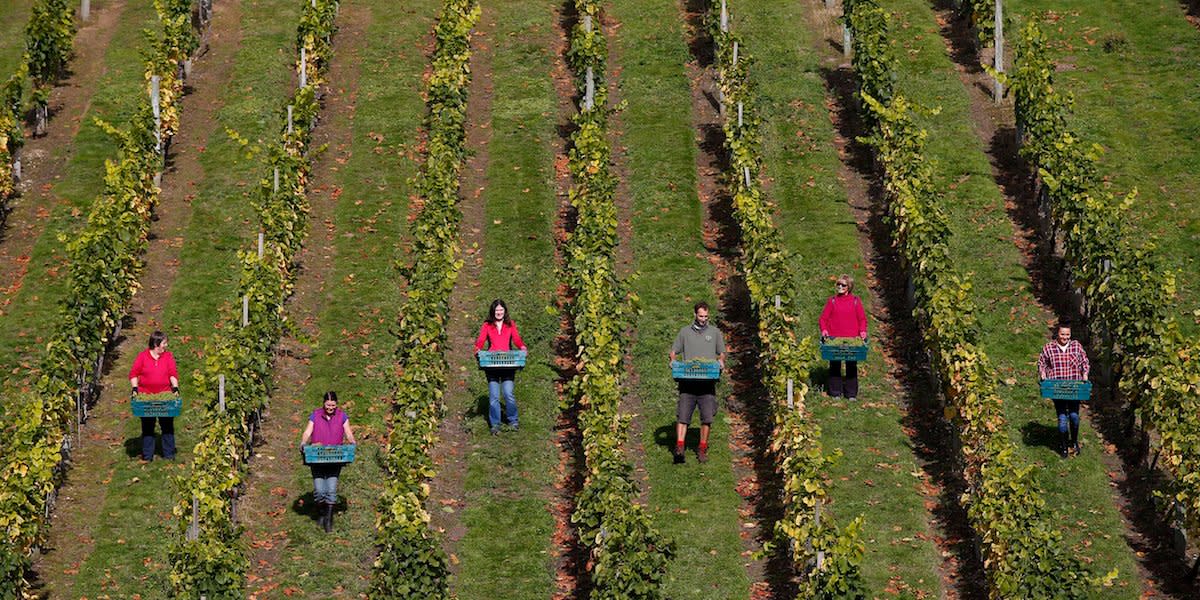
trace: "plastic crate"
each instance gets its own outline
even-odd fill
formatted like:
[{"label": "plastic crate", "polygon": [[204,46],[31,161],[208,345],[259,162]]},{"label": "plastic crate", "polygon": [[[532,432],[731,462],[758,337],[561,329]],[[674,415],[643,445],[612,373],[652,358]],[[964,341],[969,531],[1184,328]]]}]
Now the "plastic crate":
[{"label": "plastic crate", "polygon": [[820,345],[821,359],[829,361],[843,361],[862,362],[866,360],[868,352],[868,344],[860,338],[831,338]]},{"label": "plastic crate", "polygon": [[334,445],[321,445],[311,444],[303,447],[304,458],[305,464],[353,463],[355,457],[356,446],[352,444]]},{"label": "plastic crate", "polygon": [[1074,400],[1085,401],[1090,399],[1092,388],[1092,383],[1084,380],[1049,379],[1040,381],[1041,398],[1064,400]]},{"label": "plastic crate", "polygon": [[130,402],[132,412],[135,417],[177,417],[181,414],[182,404],[182,398],[144,400],[135,396]]},{"label": "plastic crate", "polygon": [[691,361],[672,361],[671,365],[672,377],[677,380],[715,380],[719,379],[721,371],[721,367],[719,362],[710,360],[693,360]]},{"label": "plastic crate", "polygon": [[527,351],[521,350],[514,350],[510,351],[480,351],[478,354],[479,366],[484,369],[495,368],[522,368],[526,365]]}]

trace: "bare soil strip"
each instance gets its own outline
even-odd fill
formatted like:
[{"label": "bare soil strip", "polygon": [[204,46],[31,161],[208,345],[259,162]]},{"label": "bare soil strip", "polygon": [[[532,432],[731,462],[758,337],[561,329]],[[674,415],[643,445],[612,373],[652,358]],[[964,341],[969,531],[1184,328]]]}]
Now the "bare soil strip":
[{"label": "bare soil strip", "polygon": [[[741,533],[746,556],[773,538],[774,525],[783,516],[782,483],[769,450],[774,421],[761,381],[757,324],[752,315],[749,293],[740,264],[741,233],[733,213],[733,200],[721,179],[729,167],[718,97],[719,85],[713,63],[713,41],[705,32],[704,21],[708,6],[704,0],[681,0],[680,8],[689,28],[688,46],[693,60],[687,65],[693,95],[692,109],[698,149],[696,160],[698,196],[704,208],[703,243],[714,269],[713,286],[717,293],[728,350],[726,365],[730,392],[725,401],[728,408],[729,440],[738,492],[742,499],[739,513],[743,523],[754,523],[754,528],[743,528]],[[751,599],[794,598],[796,591],[792,567],[784,552],[777,552],[766,558],[746,561],[751,584]]]},{"label": "bare soil strip", "polygon": [[[284,522],[293,502],[302,419],[319,401],[304,395],[310,377],[308,366],[312,349],[294,335],[286,335],[280,342],[271,379],[274,387],[269,408],[259,429],[254,458],[247,480],[246,491],[239,504],[239,520],[246,525],[245,538],[250,549],[249,598],[276,597],[281,583],[277,578],[276,565],[286,557],[305,554],[303,546],[292,545]],[[358,97],[359,55],[367,42],[366,33],[373,16],[369,9],[347,2],[339,11],[334,55],[330,64],[319,124],[313,135],[312,148],[326,147],[313,164],[309,181],[310,233],[297,258],[298,272],[293,293],[288,302],[289,318],[298,325],[303,335],[318,340],[321,328],[337,330],[338,324],[317,322],[326,301],[326,285],[337,285],[328,279],[336,260],[334,212],[340,193],[337,184],[337,165],[347,162],[352,142],[352,122]],[[358,561],[364,577],[369,575],[371,560]],[[358,512],[371,509],[355,506]]]},{"label": "bare soil strip", "polygon": [[0,233],[0,315],[20,290],[34,244],[40,236],[54,207],[62,203],[53,193],[54,183],[63,176],[73,149],[72,144],[90,107],[93,95],[106,70],[105,54],[126,5],[126,0],[115,0],[94,9],[90,20],[79,28],[74,43],[74,52],[68,76],[52,90],[49,102],[50,120],[46,136],[28,138],[21,152],[23,177],[19,187],[20,195],[9,203],[10,211]]},{"label": "bare soil strip", "polygon": [[839,174],[846,186],[849,207],[860,232],[859,239],[868,275],[867,288],[876,311],[872,316],[880,328],[875,341],[892,378],[896,381],[905,403],[903,429],[911,442],[925,483],[926,505],[931,512],[936,543],[944,559],[938,566],[947,598],[987,598],[984,569],[973,547],[974,534],[959,499],[965,489],[951,432],[931,383],[932,376],[917,325],[906,302],[906,282],[901,275],[900,259],[893,247],[882,194],[875,172],[871,150],[856,140],[866,131],[858,116],[856,86],[849,64],[842,62],[840,29],[835,24],[840,11],[826,9],[822,2],[809,1],[807,25],[814,34],[814,50],[826,58],[824,74],[830,116],[837,134],[833,140],[843,161]]},{"label": "bare soil strip", "polygon": [[[969,26],[946,1],[934,1],[942,36],[971,103],[974,129],[984,142],[994,178],[1005,199],[1005,208],[1013,224],[1015,244],[1019,247],[1037,302],[1059,318],[1083,322],[1083,314],[1073,300],[1075,295],[1069,284],[1064,259],[1038,218],[1036,181],[1033,168],[1019,156],[1012,105],[1007,102],[997,106],[991,97],[992,78],[978,65],[991,57],[979,56]],[[1096,402],[1086,414],[1105,442],[1103,462],[1113,486],[1119,493],[1115,498],[1124,526],[1123,536],[1138,559],[1141,579],[1146,582],[1146,598],[1200,598],[1200,584],[1186,576],[1192,566],[1173,551],[1170,527],[1154,509],[1153,492],[1160,488],[1162,472],[1147,470],[1144,439],[1128,436],[1129,408],[1125,403]],[[1103,356],[1098,340],[1085,339],[1086,329],[1079,333],[1093,358]],[[1105,384],[1097,397],[1108,397],[1110,384]]]},{"label": "bare soil strip", "polygon": [[[158,320],[178,271],[180,250],[191,213],[190,204],[197,184],[205,175],[199,155],[218,124],[215,116],[232,73],[233,60],[241,41],[240,0],[217,3],[208,36],[212,50],[197,61],[187,85],[191,92],[182,99],[180,128],[172,143],[146,256],[143,288],[134,296],[121,335],[107,357],[108,370],[104,378],[101,396],[83,432],[84,443],[72,453],[72,468],[59,493],[46,552],[34,563],[46,590],[68,596],[77,569],[96,544],[92,532],[103,517],[97,509],[104,504],[116,463],[130,459],[124,451],[124,429],[129,417],[126,403],[129,393],[127,375],[134,356],[142,349],[151,332],[163,326]],[[51,127],[47,140],[66,127]]]},{"label": "bare soil strip", "polygon": [[[469,454],[472,446],[466,423],[473,411],[459,408],[472,406],[472,395],[465,378],[475,376],[474,342],[480,318],[477,294],[474,290],[483,271],[485,247],[485,191],[489,163],[489,144],[492,137],[492,102],[493,94],[492,57],[499,40],[495,39],[497,11],[503,9],[488,2],[481,2],[482,13],[471,40],[472,53],[469,64],[472,76],[468,97],[466,131],[466,146],[471,152],[462,172],[459,189],[462,218],[460,232],[464,263],[450,297],[450,311],[447,326],[448,339],[453,340],[446,353],[450,386],[446,394],[446,413],[439,426],[437,442],[431,453],[438,475],[430,482],[431,492],[427,509],[432,518],[432,526],[442,534],[444,547],[451,558],[451,573],[459,573],[458,544],[468,532],[462,518],[466,504],[464,489]],[[414,215],[419,207],[412,208]]]}]

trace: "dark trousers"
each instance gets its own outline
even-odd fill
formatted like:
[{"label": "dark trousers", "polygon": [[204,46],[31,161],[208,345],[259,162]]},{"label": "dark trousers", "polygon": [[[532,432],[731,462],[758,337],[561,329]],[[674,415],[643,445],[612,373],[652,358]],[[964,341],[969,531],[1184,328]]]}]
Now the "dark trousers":
[{"label": "dark trousers", "polygon": [[1077,438],[1080,420],[1080,408],[1081,402],[1074,400],[1061,400],[1055,399],[1054,403],[1058,421],[1058,428],[1059,432],[1064,434],[1069,432],[1071,436],[1071,443],[1074,444]]},{"label": "dark trousers", "polygon": [[170,459],[174,459],[176,452],[173,417],[141,417],[142,448],[142,458],[148,461],[153,459],[155,447],[155,423],[156,419],[161,427],[162,435],[163,457]]},{"label": "dark trousers", "polygon": [[829,375],[827,381],[827,393],[834,397],[843,396],[848,397],[856,397],[858,393],[857,362],[853,361],[845,361],[845,376],[842,375],[842,369],[843,361],[829,361]]}]

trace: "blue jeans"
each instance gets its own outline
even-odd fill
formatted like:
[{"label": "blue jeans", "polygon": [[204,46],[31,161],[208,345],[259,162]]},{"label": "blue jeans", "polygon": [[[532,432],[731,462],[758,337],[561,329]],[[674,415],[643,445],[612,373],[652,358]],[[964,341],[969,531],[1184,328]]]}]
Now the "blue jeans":
[{"label": "blue jeans", "polygon": [[314,499],[318,504],[323,503],[336,504],[337,500],[337,489],[338,479],[342,465],[340,464],[318,464],[314,465],[310,465],[314,483]]},{"label": "blue jeans", "polygon": [[1058,430],[1062,433],[1067,433],[1069,429],[1078,430],[1080,419],[1079,411],[1080,409],[1080,401],[1064,400],[1054,400],[1055,407],[1058,419]]},{"label": "blue jeans", "polygon": [[509,423],[515,427],[518,423],[518,411],[514,394],[514,381],[515,371],[487,372],[489,399],[489,420],[491,428],[498,428],[501,423],[501,414],[500,397],[502,392],[505,400],[505,413],[508,417]]}]

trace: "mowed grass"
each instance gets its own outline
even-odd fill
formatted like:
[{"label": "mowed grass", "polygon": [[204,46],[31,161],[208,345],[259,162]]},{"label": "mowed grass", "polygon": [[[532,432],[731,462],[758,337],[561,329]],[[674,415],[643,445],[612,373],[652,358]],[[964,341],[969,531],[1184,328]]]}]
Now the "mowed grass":
[{"label": "mowed grass", "polygon": [[[472,339],[453,339],[452,344],[471,345],[492,299],[504,299],[530,352],[527,365],[514,380],[520,428],[516,433],[505,427],[497,437],[489,435],[487,385],[483,374],[471,361],[453,366],[446,419],[465,419],[464,453],[466,468],[460,517],[466,533],[458,543],[460,566],[451,588],[463,600],[550,598],[556,589],[553,545],[554,519],[548,508],[554,499],[559,460],[555,426],[559,412],[553,342],[559,331],[559,317],[546,309],[555,305],[557,289],[554,230],[558,209],[554,165],[559,107],[551,75],[559,3],[552,0],[484,1],[484,21],[495,19],[494,35],[477,39],[476,52],[491,51],[493,90],[491,113],[492,139],[486,148],[470,148],[473,153],[487,153],[486,182],[481,199],[473,198],[477,190],[463,189],[464,204],[484,202],[483,247],[466,249],[465,261],[474,261],[481,252],[483,264],[479,281],[469,281],[461,274],[458,286],[474,299],[467,314],[453,316],[471,325]],[[435,504],[430,510],[449,510]]]},{"label": "mowed grass", "polygon": [[892,4],[891,36],[900,60],[897,92],[927,107],[941,107],[938,116],[921,116],[918,121],[929,130],[926,157],[935,162],[936,181],[952,229],[951,252],[960,271],[971,273],[983,348],[998,371],[1009,431],[1022,459],[1044,466],[1036,473],[1052,518],[1057,519],[1070,546],[1100,573],[1116,567],[1121,573],[1115,585],[1095,592],[1097,598],[1137,598],[1140,585],[1133,553],[1125,541],[1125,530],[1114,504],[1114,492],[1102,461],[1100,439],[1085,419],[1080,438],[1085,446],[1082,456],[1064,461],[1056,455],[1058,436],[1053,408],[1038,397],[1035,362],[1055,317],[1034,302],[1030,281],[1014,241],[1014,229],[984,153],[984,142],[974,134],[968,96],[950,60],[930,6],[920,0],[899,0]]},{"label": "mowed grass", "polygon": [[[59,239],[60,235],[70,240],[71,233],[85,223],[88,211],[103,185],[105,159],[115,159],[113,140],[93,120],[99,118],[118,126],[126,124],[145,88],[140,48],[143,43],[142,29],[157,29],[158,21],[151,2],[131,2],[125,7],[104,57],[106,71],[93,95],[79,131],[70,147],[61,147],[50,150],[57,156],[70,152],[61,177],[57,181],[33,182],[37,186],[51,185],[50,193],[56,198],[49,213],[38,217],[46,220],[44,229],[33,247],[23,283],[3,312],[0,322],[0,375],[17,386],[33,380],[33,371],[41,357],[42,346],[60,318],[59,305],[66,291],[67,259],[64,242]],[[50,127],[72,126],[66,123],[51,122]]]},{"label": "mowed grass", "polygon": [[0,4],[0,82],[5,82],[20,65],[23,57],[25,37],[24,32],[31,10],[33,0],[7,0]]},{"label": "mowed grass", "polygon": [[1013,17],[1053,11],[1044,29],[1054,45],[1053,55],[1060,68],[1055,75],[1059,89],[1075,97],[1075,115],[1070,123],[1086,140],[1105,147],[1100,173],[1110,177],[1111,190],[1119,196],[1136,187],[1139,196],[1130,212],[1138,233],[1159,238],[1160,252],[1180,277],[1181,289],[1177,315],[1190,333],[1200,332],[1200,315],[1191,314],[1200,307],[1200,206],[1193,199],[1200,184],[1200,69],[1200,31],[1186,19],[1185,3],[1174,0],[1099,3],[1082,0],[1016,0],[1005,6]]},{"label": "mowed grass", "polygon": [[[172,349],[178,363],[185,400],[184,412],[175,422],[179,453],[174,463],[161,460],[142,466],[133,458],[118,462],[108,481],[108,495],[97,509],[103,517],[96,529],[94,550],[80,566],[69,597],[128,597],[136,592],[146,598],[170,596],[168,550],[178,531],[170,512],[177,495],[170,478],[181,474],[190,460],[198,425],[187,391],[193,389],[192,373],[202,367],[203,344],[220,320],[229,315],[238,273],[236,250],[248,247],[256,231],[256,220],[247,195],[262,175],[260,159],[246,159],[225,131],[228,127],[253,140],[274,134],[282,122],[279,107],[291,82],[290,60],[299,5],[293,0],[264,0],[242,5],[242,40],[228,89],[217,115],[218,122],[200,159],[205,172],[192,201],[192,217],[182,241],[179,274],[162,309],[161,320],[172,341]],[[136,447],[140,433],[138,421],[128,418],[124,428],[125,446]],[[136,351],[125,352],[114,369],[127,372]],[[140,350],[143,340],[128,340],[127,346]],[[167,180],[163,185],[183,185],[188,182]]]},{"label": "mowed grass", "polygon": [[[334,183],[341,192],[334,209],[332,226],[336,230],[333,269],[325,275],[323,306],[316,321],[317,331],[309,365],[309,379],[303,393],[305,409],[313,409],[325,391],[334,390],[351,420],[359,446],[359,456],[339,477],[339,492],[349,507],[337,515],[335,535],[324,535],[307,510],[288,509],[283,522],[288,544],[272,567],[280,586],[258,595],[262,598],[283,598],[290,587],[295,598],[354,598],[367,591],[374,547],[376,506],[384,477],[377,458],[391,399],[387,375],[393,363],[394,338],[388,333],[400,307],[397,277],[393,267],[397,245],[404,233],[418,130],[424,112],[421,77],[428,60],[422,49],[441,3],[436,0],[418,0],[399,7],[387,0],[368,0],[358,5],[371,13],[371,22],[358,57],[358,88],[344,90],[355,97],[354,110],[318,127],[351,127],[352,139],[348,161],[335,167]],[[312,493],[311,471],[290,455],[275,459],[257,455],[251,469],[285,469],[294,472],[294,481],[288,490],[294,501]],[[307,413],[299,415],[292,436],[298,441]],[[326,224],[314,223],[310,238],[325,235]],[[343,88],[346,82],[330,81],[331,86]]]},{"label": "mowed grass", "polygon": [[[816,323],[827,297],[833,293],[832,279],[843,272],[855,277],[855,292],[864,302],[874,339],[880,339],[859,245],[859,233],[838,173],[841,163],[833,143],[834,132],[825,103],[826,97],[821,58],[814,44],[814,33],[805,27],[778,27],[778,23],[804,23],[811,6],[787,0],[758,0],[734,4],[734,29],[745,37],[745,52],[757,59],[749,73],[758,90],[757,114],[764,122],[763,148],[769,196],[779,207],[774,221],[787,247],[798,257],[793,262],[800,305],[793,308],[801,320],[800,335],[818,335]],[[807,403],[822,428],[825,450],[841,449],[845,454],[828,473],[833,481],[831,508],[842,523],[864,514],[867,553],[862,565],[870,591],[883,598],[885,587],[938,597],[942,592],[937,564],[942,560],[934,543],[923,492],[924,482],[917,467],[910,440],[901,427],[906,403],[920,400],[904,396],[878,352],[860,366],[861,391],[858,402],[832,401],[821,392],[822,381],[814,382]]]},{"label": "mowed grass", "polygon": [[[675,0],[614,0],[608,10],[619,24],[613,49],[620,95],[629,105],[619,116],[621,130],[617,148],[624,145],[628,172],[625,178],[631,202],[633,239],[621,242],[633,245],[634,267],[640,274],[634,285],[643,312],[636,322],[632,351],[637,384],[632,391],[641,403],[640,420],[648,488],[647,503],[657,527],[677,543],[677,556],[669,567],[664,586],[666,596],[676,600],[747,597],[749,582],[738,510],[741,505],[732,468],[724,384],[719,388],[720,408],[710,437],[710,463],[696,463],[694,440],[690,442],[686,466],[672,465],[677,392],[668,367],[668,353],[679,329],[691,323],[693,303],[705,299],[713,308],[713,322],[719,326],[722,320],[712,282],[713,272],[701,239],[703,214],[697,195],[695,131],[692,126],[692,96],[684,64],[690,60],[683,16]],[[694,418],[690,436],[697,436],[699,421]]]}]

